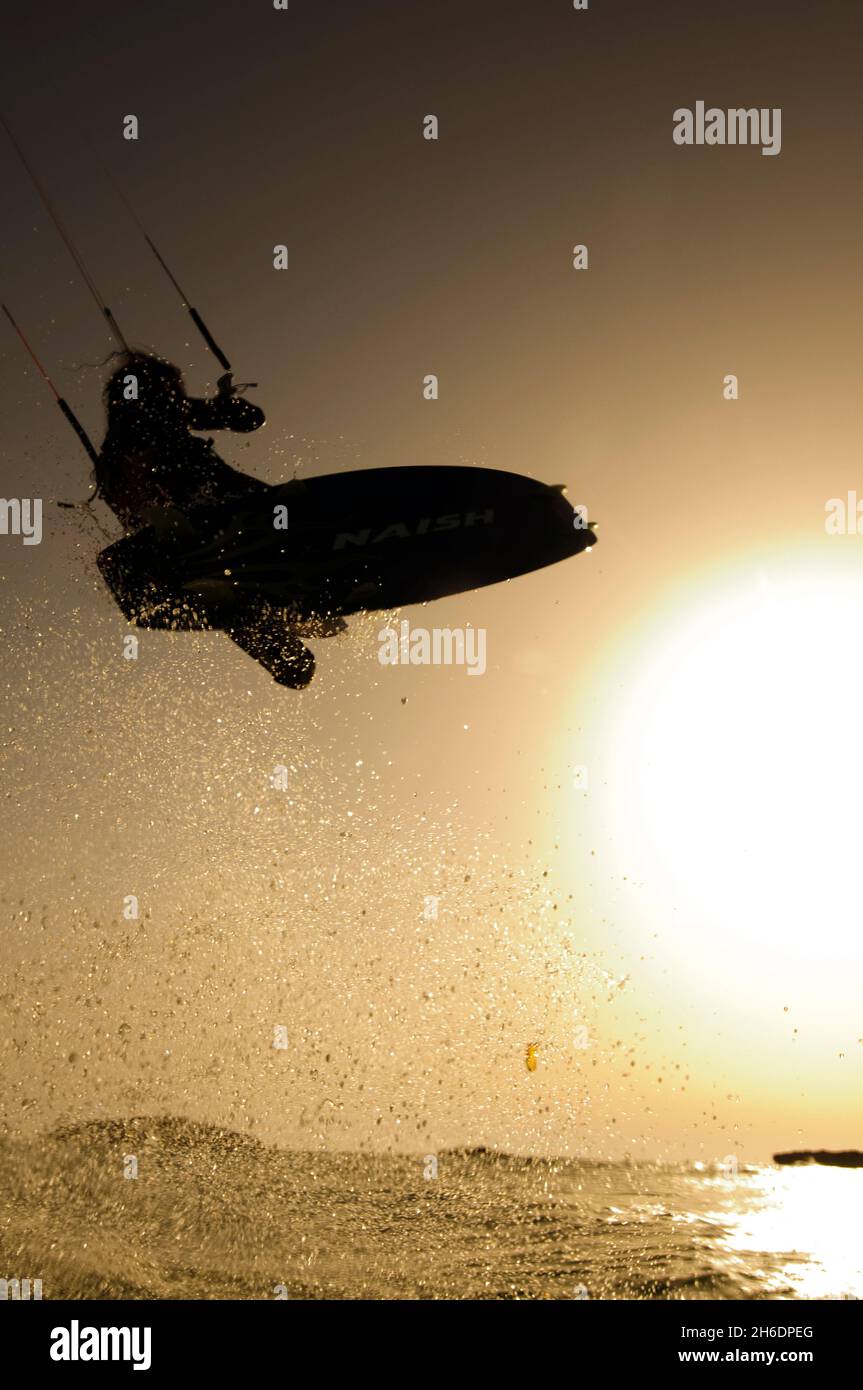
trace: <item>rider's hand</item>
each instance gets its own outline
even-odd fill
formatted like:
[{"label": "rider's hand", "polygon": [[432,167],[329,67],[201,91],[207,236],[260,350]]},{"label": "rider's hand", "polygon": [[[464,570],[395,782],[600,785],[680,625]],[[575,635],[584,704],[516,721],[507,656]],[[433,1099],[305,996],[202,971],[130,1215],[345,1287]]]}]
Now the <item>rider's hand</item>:
[{"label": "rider's hand", "polygon": [[227,372],[217,380],[217,396],[234,398],[241,395],[248,389],[256,387],[257,383],[251,382],[233,384],[233,372]]}]

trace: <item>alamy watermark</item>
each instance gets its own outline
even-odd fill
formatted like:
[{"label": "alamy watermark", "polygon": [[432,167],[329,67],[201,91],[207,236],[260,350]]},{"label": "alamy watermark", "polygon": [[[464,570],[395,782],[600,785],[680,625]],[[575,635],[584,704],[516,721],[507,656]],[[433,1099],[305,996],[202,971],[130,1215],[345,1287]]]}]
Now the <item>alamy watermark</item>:
[{"label": "alamy watermark", "polygon": [[831,498],[825,504],[825,519],[824,528],[827,535],[863,535],[863,496],[859,500],[856,490],[850,490],[845,498]]},{"label": "alamy watermark", "polygon": [[378,658],[381,665],[467,665],[469,675],[483,675],[486,669],[486,630],[482,628],[451,629],[447,628],[412,628],[407,620],[401,620],[398,631],[393,627],[382,628],[378,634],[379,647]]},{"label": "alamy watermark", "polygon": [[42,499],[16,498],[8,499],[0,497],[0,535],[13,535],[22,537],[24,545],[39,545],[42,539]]},{"label": "alamy watermark", "polygon": [[698,100],[693,108],[677,108],[673,114],[673,141],[679,145],[761,145],[762,156],[775,156],[781,152],[781,108],[736,108],[725,110],[713,107],[706,109],[704,101]]},{"label": "alamy watermark", "polygon": [[19,1279],[15,1278],[11,1279],[3,1278],[0,1281],[0,1301],[28,1301],[32,1299],[38,1301],[42,1299],[42,1279],[38,1278],[32,1281],[28,1278]]},{"label": "alamy watermark", "polygon": [[151,1364],[151,1329],[147,1327],[109,1327],[81,1326],[77,1319],[72,1319],[70,1327],[56,1326],[51,1333],[50,1358],[55,1361],[132,1361],[134,1371],[150,1369]]}]

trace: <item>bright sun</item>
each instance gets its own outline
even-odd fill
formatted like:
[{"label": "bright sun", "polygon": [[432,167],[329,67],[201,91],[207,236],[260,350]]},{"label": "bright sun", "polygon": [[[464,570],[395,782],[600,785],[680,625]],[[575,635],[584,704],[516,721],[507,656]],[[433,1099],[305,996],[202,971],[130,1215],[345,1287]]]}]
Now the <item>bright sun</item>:
[{"label": "bright sun", "polygon": [[609,710],[606,796],[622,862],[641,879],[655,917],[674,910],[681,949],[730,984],[747,960],[758,974],[769,968],[799,979],[801,961],[811,962],[823,985],[829,981],[822,968],[828,961],[835,988],[836,972],[863,960],[863,567],[856,573],[820,574],[814,567],[789,566],[704,588],[651,627],[629,654],[624,693]]}]

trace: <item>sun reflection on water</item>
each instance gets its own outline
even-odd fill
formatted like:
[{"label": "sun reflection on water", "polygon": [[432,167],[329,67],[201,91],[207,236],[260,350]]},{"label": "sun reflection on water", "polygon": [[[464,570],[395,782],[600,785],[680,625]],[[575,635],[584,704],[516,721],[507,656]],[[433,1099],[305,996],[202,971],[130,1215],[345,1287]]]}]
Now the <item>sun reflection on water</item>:
[{"label": "sun reflection on water", "polygon": [[[736,1180],[718,1184],[736,1191],[738,1200],[711,1213],[709,1219],[722,1228],[715,1245],[732,1259],[745,1256],[747,1265],[763,1255],[762,1274],[765,1286],[777,1293],[804,1298],[863,1298],[863,1171],[808,1165],[791,1169],[766,1168],[740,1175]],[[741,1189],[748,1190],[748,1200],[740,1202]]]}]

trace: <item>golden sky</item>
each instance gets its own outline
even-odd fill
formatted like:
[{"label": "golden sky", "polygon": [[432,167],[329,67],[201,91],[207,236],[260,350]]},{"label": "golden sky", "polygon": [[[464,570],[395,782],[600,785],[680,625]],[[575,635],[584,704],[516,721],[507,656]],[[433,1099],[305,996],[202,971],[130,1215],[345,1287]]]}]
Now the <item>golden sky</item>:
[{"label": "golden sky", "polygon": [[[404,614],[415,624],[486,628],[489,670],[380,667],[375,616],[317,648],[318,677],[303,695],[281,690],[218,635],[143,634],[137,663],[122,660],[123,626],[93,568],[100,541],[51,504],[86,490],[86,461],[11,334],[1,345],[4,495],[46,498],[46,536],[38,548],[0,537],[7,739],[3,780],[9,917],[0,966],[4,1030],[21,1050],[1,1089],[9,1127],[153,1108],[220,1118],[287,1144],[438,1146],[463,1142],[596,1156],[767,1157],[775,1148],[863,1145],[859,1107],[863,1025],[854,992],[862,957],[854,904],[863,539],[824,534],[825,503],[860,486],[858,15],[807,5],[607,4],[576,14],[560,4],[329,5],[255,14],[225,43],[213,4],[173,15],[170,51],[159,50],[153,6],[99,31],[109,7],[93,2],[85,41],[79,13],[57,15],[47,42],[32,15],[15,17],[12,66],[40,52],[47,80],[37,99],[11,76],[8,109],[127,334],[183,364],[197,392],[217,374],[100,167],[110,166],[270,418],[265,434],[217,443],[231,463],[267,480],[387,465],[473,463],[560,482],[600,525],[597,551],[540,573]],[[99,436],[99,362],[111,346],[62,246],[9,148],[0,152],[9,208],[3,292],[87,426]],[[782,151],[674,145],[671,114],[697,102],[782,109]],[[143,136],[134,147],[118,135],[124,112],[138,112]],[[289,245],[290,271],[273,271],[272,246]],[[440,115],[440,140],[422,140],[425,113]],[[268,783],[278,763],[291,770],[286,794]],[[139,896],[141,920],[122,920],[125,895]],[[440,400],[422,399],[426,373],[439,375]],[[571,268],[575,243],[589,246],[589,270]],[[272,1049],[274,1025],[287,1026],[290,1048]],[[739,378],[739,400],[722,398],[726,374]],[[426,896],[441,898],[437,921],[422,917]],[[536,1072],[523,1065],[527,1043],[538,1042]]]}]

